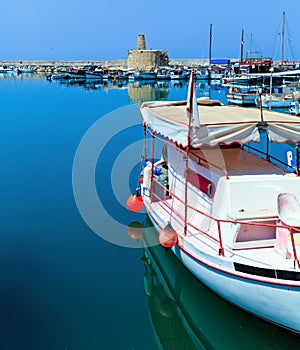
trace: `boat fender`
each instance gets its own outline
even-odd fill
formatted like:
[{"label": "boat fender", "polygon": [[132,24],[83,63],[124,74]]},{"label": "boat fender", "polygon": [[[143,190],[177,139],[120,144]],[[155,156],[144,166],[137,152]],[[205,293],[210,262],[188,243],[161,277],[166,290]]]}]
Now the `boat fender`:
[{"label": "boat fender", "polygon": [[151,163],[148,163],[146,167],[144,168],[143,177],[143,187],[149,190],[150,190],[151,180],[152,167]]},{"label": "boat fender", "polygon": [[173,228],[169,222],[165,227],[159,234],[159,241],[161,245],[165,248],[171,248],[177,244],[178,240],[178,236],[176,232]]},{"label": "boat fender", "polygon": [[142,210],[143,206],[143,201],[142,197],[138,191],[136,191],[135,194],[130,196],[127,201],[127,206],[128,210],[132,211],[133,212],[138,212]]}]

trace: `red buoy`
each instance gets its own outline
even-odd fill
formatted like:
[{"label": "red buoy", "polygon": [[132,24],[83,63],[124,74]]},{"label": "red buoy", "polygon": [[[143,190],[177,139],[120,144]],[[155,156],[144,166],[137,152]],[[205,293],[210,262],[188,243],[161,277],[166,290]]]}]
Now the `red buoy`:
[{"label": "red buoy", "polygon": [[159,241],[162,246],[166,248],[172,248],[178,241],[178,236],[176,232],[172,227],[170,223],[168,224],[167,224],[165,228],[160,232],[159,237]]},{"label": "red buoy", "polygon": [[135,222],[131,222],[128,226],[128,233],[129,237],[133,239],[133,240],[137,240],[141,238],[143,234],[144,230],[143,225],[141,223],[137,222],[133,221]]},{"label": "red buoy", "polygon": [[127,207],[130,211],[135,212],[139,212],[143,207],[143,201],[141,196],[139,195],[134,194],[129,197],[127,201]]}]

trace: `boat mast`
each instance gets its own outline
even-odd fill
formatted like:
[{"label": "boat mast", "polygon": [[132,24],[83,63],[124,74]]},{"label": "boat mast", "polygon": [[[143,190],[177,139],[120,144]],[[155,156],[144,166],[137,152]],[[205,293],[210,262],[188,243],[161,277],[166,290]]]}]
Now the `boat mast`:
[{"label": "boat mast", "polygon": [[282,23],[282,67],[283,69],[284,55],[284,44],[285,28],[285,11],[283,12]]},{"label": "boat mast", "polygon": [[[191,132],[192,122],[192,118],[196,112],[198,116],[198,108],[197,104],[194,77],[194,69],[192,69],[189,82],[188,90],[187,103],[187,109],[186,107],[188,122],[187,144],[185,152],[185,179],[184,202],[184,235],[188,234],[187,233],[188,211],[188,190],[189,168],[189,153],[191,145]],[[197,111],[193,110],[197,108]]]},{"label": "boat mast", "polygon": [[240,62],[244,61],[243,60],[243,56],[244,40],[244,29],[242,30],[241,39],[241,43],[240,58]]},{"label": "boat mast", "polygon": [[208,77],[210,81],[211,75],[211,60],[212,44],[212,24],[210,24],[210,35],[209,50],[209,77]]}]

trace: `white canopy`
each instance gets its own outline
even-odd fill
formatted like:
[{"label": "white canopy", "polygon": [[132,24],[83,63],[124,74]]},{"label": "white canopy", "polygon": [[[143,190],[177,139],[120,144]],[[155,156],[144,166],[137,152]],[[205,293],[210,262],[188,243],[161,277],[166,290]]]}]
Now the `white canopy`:
[{"label": "white canopy", "polygon": [[[191,146],[195,148],[205,145],[229,144],[235,142],[242,144],[252,141],[259,142],[259,127],[261,120],[260,110],[255,108],[249,108],[233,106],[224,106],[218,101],[214,101],[198,99],[198,110],[200,121],[200,127],[195,127],[191,129]],[[142,104],[141,109],[142,116],[146,125],[156,132],[183,147],[187,147],[188,133],[188,124],[186,108],[186,101],[178,102],[170,102],[160,101],[158,102],[146,102]],[[300,118],[296,116],[280,113],[267,111],[263,111],[263,119],[267,124],[267,130],[270,141],[280,143],[287,142],[300,143]]]}]

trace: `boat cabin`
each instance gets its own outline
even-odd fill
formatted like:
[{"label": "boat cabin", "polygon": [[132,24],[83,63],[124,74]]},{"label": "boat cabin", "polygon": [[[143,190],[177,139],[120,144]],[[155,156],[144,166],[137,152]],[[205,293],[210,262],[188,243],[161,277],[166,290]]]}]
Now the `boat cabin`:
[{"label": "boat cabin", "polygon": [[[221,227],[225,244],[235,249],[249,248],[274,245],[276,238],[276,225],[279,221],[277,199],[280,193],[293,193],[300,198],[300,177],[267,160],[244,149],[239,144],[232,147],[208,147],[197,150],[191,150],[189,156],[189,174],[186,178],[188,182],[188,203],[195,206],[200,211],[204,213],[213,213],[218,219],[223,220]],[[179,165],[183,158],[172,147],[168,147],[168,187],[163,194],[170,196],[170,192],[177,196],[182,198],[184,191],[185,168]],[[203,221],[203,215],[199,213],[193,213],[193,219],[201,228]],[[159,193],[159,198],[163,199],[161,187],[155,186],[154,190]],[[178,200],[173,200],[173,206],[179,208],[180,204]],[[213,224],[210,229],[216,229]],[[236,229],[232,230],[235,225]]]},{"label": "boat cabin", "polygon": [[[166,144],[167,154],[163,159],[168,172],[164,180],[168,185],[164,187],[154,176],[149,187],[149,198],[151,206],[156,203],[152,210],[164,217],[166,222],[170,221],[164,213],[172,212],[172,224],[178,235],[195,237],[200,231],[218,242],[222,240],[223,246],[236,250],[280,246],[284,245],[283,249],[278,247],[278,252],[285,256],[289,255],[288,241],[289,231],[279,214],[278,197],[285,193],[290,193],[300,200],[300,177],[295,169],[280,166],[271,161],[273,157],[267,153],[261,156],[246,150],[250,141],[259,141],[261,135],[268,135],[268,140],[282,142],[288,134],[299,138],[300,120],[292,116],[271,112],[265,112],[263,122],[258,111],[254,109],[215,105],[198,105],[200,117],[204,124],[194,128],[191,134],[192,143],[187,153],[183,140],[187,134],[181,113],[186,113],[183,105],[161,102],[156,104],[146,102],[143,116],[147,123],[160,132],[153,133],[153,137]],[[165,137],[167,126],[169,130],[169,137]]]}]

